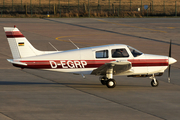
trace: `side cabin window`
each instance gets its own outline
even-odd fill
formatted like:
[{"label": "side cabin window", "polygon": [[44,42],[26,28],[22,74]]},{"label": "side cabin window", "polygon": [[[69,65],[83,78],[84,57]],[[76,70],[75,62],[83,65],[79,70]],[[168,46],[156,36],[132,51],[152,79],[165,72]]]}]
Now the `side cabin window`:
[{"label": "side cabin window", "polygon": [[102,50],[100,51],[96,51],[96,58],[108,58],[108,50]]},{"label": "side cabin window", "polygon": [[111,54],[112,52],[112,58],[118,58],[125,57],[129,57],[129,55],[126,50],[127,49],[122,48],[120,49],[112,49]]}]

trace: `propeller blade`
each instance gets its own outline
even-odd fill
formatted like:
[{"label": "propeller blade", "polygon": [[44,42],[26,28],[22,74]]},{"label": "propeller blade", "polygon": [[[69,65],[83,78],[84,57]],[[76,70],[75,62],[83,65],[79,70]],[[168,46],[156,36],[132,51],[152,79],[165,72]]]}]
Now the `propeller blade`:
[{"label": "propeller blade", "polygon": [[170,40],[169,52],[169,57],[171,57],[171,41],[173,40]]},{"label": "propeller blade", "polygon": [[[169,65],[168,74],[168,81],[170,84],[170,73],[171,65]],[[169,57],[171,57],[171,41],[173,40],[170,40],[169,53]]]},{"label": "propeller blade", "polygon": [[169,65],[168,74],[168,81],[170,84],[170,71],[171,65]]}]

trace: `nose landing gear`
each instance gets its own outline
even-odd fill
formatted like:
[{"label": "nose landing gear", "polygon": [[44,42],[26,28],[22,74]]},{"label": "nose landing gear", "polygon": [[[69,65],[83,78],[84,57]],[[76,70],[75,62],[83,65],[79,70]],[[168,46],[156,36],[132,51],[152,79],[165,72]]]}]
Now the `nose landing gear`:
[{"label": "nose landing gear", "polygon": [[157,87],[159,84],[158,80],[155,78],[154,74],[152,74],[154,75],[149,78],[152,79],[151,84],[152,87]]},{"label": "nose landing gear", "polygon": [[156,83],[153,79],[151,82],[151,86],[153,87],[157,87],[159,84],[159,83],[156,79]]}]

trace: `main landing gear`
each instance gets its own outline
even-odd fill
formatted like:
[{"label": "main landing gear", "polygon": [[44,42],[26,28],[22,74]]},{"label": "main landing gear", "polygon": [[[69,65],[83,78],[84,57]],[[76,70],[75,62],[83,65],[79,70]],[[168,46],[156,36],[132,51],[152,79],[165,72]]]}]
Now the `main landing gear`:
[{"label": "main landing gear", "polygon": [[106,77],[100,77],[101,84],[104,85],[105,85],[109,88],[114,88],[116,85],[116,81],[113,79],[109,79]]},{"label": "main landing gear", "polygon": [[113,78],[113,66],[112,66],[106,71],[106,75],[102,77],[100,77],[100,80],[102,84],[107,86],[109,88],[114,88],[116,86],[116,82]]}]

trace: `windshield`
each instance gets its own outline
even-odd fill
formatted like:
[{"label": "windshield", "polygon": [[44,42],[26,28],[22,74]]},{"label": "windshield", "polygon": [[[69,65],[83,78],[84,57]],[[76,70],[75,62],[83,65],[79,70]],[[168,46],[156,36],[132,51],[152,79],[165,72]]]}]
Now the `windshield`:
[{"label": "windshield", "polygon": [[129,49],[134,57],[136,57],[142,55],[143,53],[139,51],[132,47],[128,46]]}]

